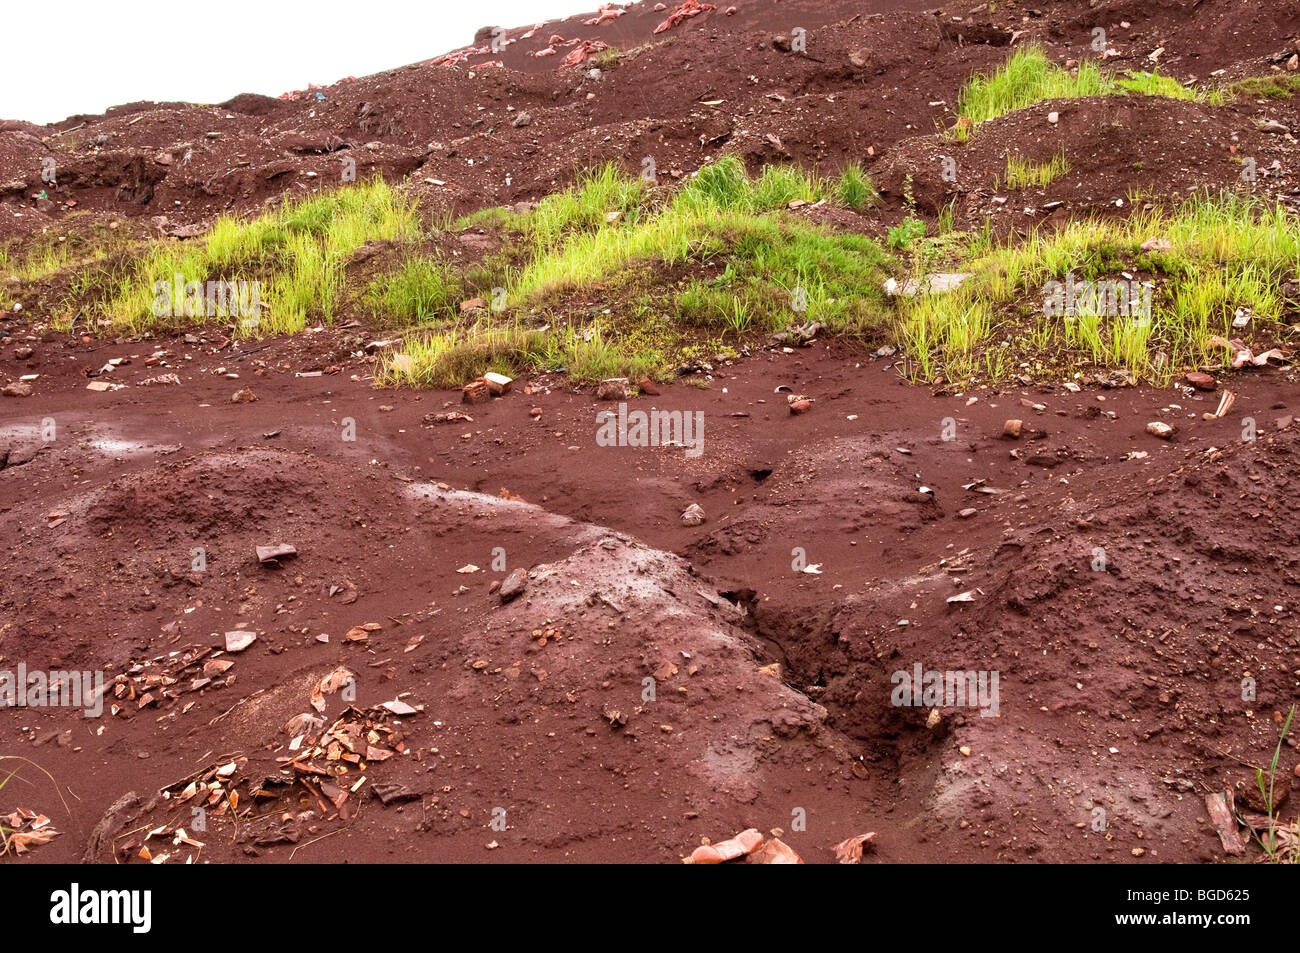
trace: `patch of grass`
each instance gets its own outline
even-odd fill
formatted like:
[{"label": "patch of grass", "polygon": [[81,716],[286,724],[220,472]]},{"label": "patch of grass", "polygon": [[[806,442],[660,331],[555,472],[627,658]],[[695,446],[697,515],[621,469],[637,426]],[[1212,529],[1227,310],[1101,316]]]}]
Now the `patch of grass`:
[{"label": "patch of grass", "polygon": [[1147,96],[1157,96],[1175,99],[1208,102],[1212,105],[1222,105],[1226,99],[1221,91],[1213,90],[1207,91],[1185,86],[1174,78],[1162,75],[1157,71],[1148,72],[1128,72],[1125,77],[1114,80],[1115,86],[1121,91]]},{"label": "patch of grass", "polygon": [[1193,89],[1157,72],[1129,73],[1125,78],[1111,78],[1092,60],[1081,60],[1074,72],[1056,65],[1040,47],[1028,46],[1019,50],[994,72],[973,75],[960,92],[957,105],[958,123],[947,135],[950,140],[965,141],[976,125],[1043,101],[1129,93],[1209,102],[1216,105],[1223,103],[1222,93]]},{"label": "patch of grass", "polygon": [[581,174],[573,187],[544,198],[526,218],[526,230],[539,245],[550,246],[568,231],[595,231],[603,227],[611,213],[635,219],[635,213],[646,194],[646,185],[640,178],[624,175],[615,164],[611,163]]},{"label": "patch of grass", "polygon": [[354,252],[368,242],[413,240],[419,233],[415,206],[379,177],[366,182],[303,199],[287,201],[249,221],[226,216],[216,222],[202,242],[153,242],[135,261],[133,267],[116,277],[104,299],[93,303],[93,310],[109,320],[118,330],[133,334],[159,333],[208,320],[205,315],[186,314],[185,296],[174,291],[177,275],[182,283],[232,280],[256,281],[260,287],[261,313],[258,326],[236,325],[247,334],[290,333],[303,329],[309,321],[332,322],[343,290],[344,269]]},{"label": "patch of grass", "polygon": [[460,284],[445,264],[433,260],[412,258],[406,261],[397,272],[380,275],[369,284],[365,296],[374,316],[384,321],[409,325],[421,324],[437,319],[455,318],[462,293]]},{"label": "patch of grass", "polygon": [[845,168],[834,188],[834,195],[839,204],[846,208],[856,211],[875,204],[879,199],[879,193],[860,165],[855,163]]},{"label": "patch of grass", "polygon": [[[546,226],[537,226],[537,209],[526,228],[528,253],[506,284],[506,311],[482,329],[414,336],[395,365],[387,360],[377,372],[382,383],[461,383],[485,371],[492,360],[504,363],[503,372],[563,365],[574,378],[655,374],[692,347],[707,344],[713,354],[725,340],[819,320],[835,333],[866,336],[881,328],[885,312],[880,287],[886,256],[877,244],[859,235],[834,233],[783,211],[792,200],[818,201],[831,191],[824,181],[795,167],[769,167],[751,178],[739,157],[727,157],[703,169],[675,194],[650,201],[638,183],[605,171],[581,179],[566,193],[544,200]],[[577,300],[592,308],[593,298],[606,305],[599,320],[585,325],[575,315]],[[627,213],[611,220],[605,216],[614,195]]]},{"label": "patch of grass", "polygon": [[1082,60],[1074,73],[1054,64],[1040,47],[1028,46],[1019,50],[1004,64],[991,74],[977,74],[970,79],[958,95],[957,115],[978,124],[1045,100],[1105,95],[1111,88],[1099,66],[1090,60]]},{"label": "patch of grass", "polygon": [[1048,163],[1035,163],[1015,155],[1007,154],[1006,165],[1005,181],[995,184],[995,190],[1003,186],[1012,191],[1017,191],[1031,187],[1044,188],[1056,179],[1069,172],[1071,165],[1063,154],[1057,153]]},{"label": "patch of grass", "polygon": [[[901,300],[899,326],[915,378],[959,380],[969,364],[966,342],[976,336],[1003,353],[996,363],[1007,374],[1060,375],[1089,367],[1126,370],[1136,378],[1165,383],[1180,369],[1221,362],[1225,355],[1207,339],[1241,337],[1244,332],[1231,326],[1237,308],[1248,308],[1255,314],[1249,331],[1270,340],[1285,332],[1282,282],[1295,277],[1300,264],[1300,234],[1295,217],[1280,205],[1272,207],[1230,194],[1197,196],[1170,210],[1159,208],[1124,219],[1074,221],[1050,233],[1037,232],[1021,243],[996,244],[976,236],[956,267],[974,274],[958,292]],[[1048,283],[1108,282],[1108,307],[1087,307],[1084,292],[1067,314],[1058,310],[1060,287]],[[966,309],[977,300],[992,309],[987,321],[970,322]],[[1155,236],[1171,243],[1170,251],[1143,251],[1140,246]]]},{"label": "patch of grass", "polygon": [[1225,96],[1232,98],[1269,99],[1289,99],[1300,91],[1300,74],[1292,73],[1285,73],[1270,76],[1248,77],[1230,83],[1225,90]]}]

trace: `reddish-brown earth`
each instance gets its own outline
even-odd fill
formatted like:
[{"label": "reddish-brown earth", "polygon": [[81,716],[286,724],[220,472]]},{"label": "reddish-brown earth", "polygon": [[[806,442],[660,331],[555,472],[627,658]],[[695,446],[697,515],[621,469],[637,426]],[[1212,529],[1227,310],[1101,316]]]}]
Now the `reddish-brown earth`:
[{"label": "reddish-brown earth", "polygon": [[[833,861],[832,846],[855,833],[879,832],[870,859],[890,861],[1224,861],[1203,800],[1268,762],[1300,679],[1297,380],[1290,367],[1223,375],[1237,402],[1225,420],[1203,421],[1220,395],[1179,389],[1030,386],[937,395],[904,382],[890,360],[838,343],[762,351],[632,401],[634,406],[703,413],[705,450],[597,446],[596,412],[611,407],[555,374],[519,381],[505,398],[463,409],[455,392],[376,390],[363,331],[328,329],[242,351],[210,328],[185,340],[84,342],[34,328],[50,319],[37,300],[0,324],[4,380],[38,372],[31,398],[0,398],[0,503],[6,544],[0,569],[0,668],[103,669],[109,679],[167,653],[224,646],[222,632],[248,628],[259,636],[220,677],[193,691],[191,670],[151,705],[110,697],[119,714],[23,709],[0,716],[0,753],[29,756],[58,780],[24,771],[19,802],[49,814],[63,834],[29,855],[35,861],[133,861],[147,829],[183,825],[205,848],[154,838],[149,849],[182,860],[678,861],[704,838],[772,828],[808,861]],[[992,211],[1015,228],[1043,217],[990,204],[1009,145],[1039,160],[1065,147],[1076,167],[1035,204],[1063,201],[1068,214],[1108,207],[1132,185],[1167,193],[1236,181],[1231,146],[1284,169],[1258,188],[1287,200],[1294,190],[1290,140],[1254,132],[1253,115],[1300,122],[1291,102],[1221,106],[1133,99],[1044,104],[994,122],[960,153],[958,182],[938,178],[939,127],[969,72],[1002,60],[1013,29],[1062,57],[1084,55],[1096,24],[1135,68],[1159,45],[1171,76],[1257,75],[1297,37],[1300,3],[1165,2],[998,4],[996,15],[906,3],[737,2],[668,30],[597,80],[534,53],[552,33],[639,48],[666,14],[642,5],[599,27],[568,20],[461,66],[420,64],[281,100],[247,96],[217,107],[140,104],[43,128],[9,122],[0,133],[0,236],[28,236],[75,209],[173,231],[337,181],[340,155],[356,155],[359,174],[409,175],[430,212],[533,199],[606,157],[683,175],[726,150],[758,163],[789,158],[830,168],[861,159],[890,191],[883,211],[852,221],[872,235],[899,217],[902,182],[910,174],[922,212],[934,213],[952,193],[971,222]],[[329,806],[318,782],[253,790],[291,759],[289,720],[311,711],[312,686],[342,665],[357,675],[354,705],[327,694],[324,716],[363,722],[386,751],[331,782],[358,791]],[[891,705],[891,674],[914,666],[999,672],[999,715]],[[199,834],[190,809],[158,793],[233,761],[240,821],[215,806]],[[121,356],[118,392],[89,392],[81,370]],[[517,567],[530,570],[524,594],[504,605],[492,586]],[[807,28],[809,56],[774,51],[773,34]],[[35,204],[43,156],[57,157],[59,186]],[[791,416],[779,384],[815,398],[811,413]],[[280,565],[258,564],[256,545],[296,546]],[[413,799],[385,805],[370,791],[401,784]],[[1169,443],[1143,432],[1153,419],[1178,426]],[[419,711],[399,717],[371,707],[399,698]],[[464,409],[474,420],[425,424],[426,416]],[[679,514],[696,502],[705,523],[684,527]],[[1001,437],[1011,417],[1026,421],[1020,441]],[[821,574],[795,570],[796,548]],[[165,371],[181,383],[140,386]]]}]

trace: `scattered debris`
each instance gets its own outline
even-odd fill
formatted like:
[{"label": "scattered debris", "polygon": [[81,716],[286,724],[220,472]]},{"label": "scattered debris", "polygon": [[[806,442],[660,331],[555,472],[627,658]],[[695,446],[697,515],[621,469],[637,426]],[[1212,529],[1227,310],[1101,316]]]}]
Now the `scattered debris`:
[{"label": "scattered debris", "polygon": [[255,547],[257,559],[262,563],[274,563],[278,565],[278,560],[298,555],[294,545],[283,543]]},{"label": "scattered debris", "polygon": [[695,849],[688,860],[690,864],[718,864],[751,854],[760,848],[764,841],[764,837],[757,829],[751,828],[743,831],[732,838],[712,844],[705,843]]},{"label": "scattered debris", "polygon": [[857,835],[847,838],[832,848],[839,864],[859,864],[862,860],[864,849],[873,846],[877,835],[874,831],[866,834]]},{"label": "scattered debris", "polygon": [[1213,793],[1205,795],[1205,802],[1211,823],[1218,834],[1225,852],[1230,855],[1235,856],[1243,854],[1246,849],[1239,834],[1233,806],[1233,792],[1229,789],[1223,792]]}]

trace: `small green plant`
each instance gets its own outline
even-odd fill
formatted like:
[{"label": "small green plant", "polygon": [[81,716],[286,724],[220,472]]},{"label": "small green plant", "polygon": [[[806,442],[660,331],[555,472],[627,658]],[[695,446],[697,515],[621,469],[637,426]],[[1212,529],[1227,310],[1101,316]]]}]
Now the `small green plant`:
[{"label": "small green plant", "polygon": [[613,70],[619,65],[623,55],[621,51],[615,47],[609,47],[596,53],[591,59],[594,66],[606,72]]},{"label": "small green plant", "polygon": [[914,242],[925,236],[925,223],[918,218],[909,215],[899,225],[889,228],[887,239],[890,247],[898,249],[906,249]]},{"label": "small green plant", "polygon": [[875,187],[860,165],[855,163],[844,169],[835,188],[835,196],[838,202],[845,207],[857,211],[876,203],[879,197]]},{"label": "small green plant", "polygon": [[1300,863],[1300,830],[1293,832],[1289,851],[1283,850],[1280,845],[1277,810],[1274,800],[1274,786],[1282,747],[1288,734],[1291,723],[1295,713],[1295,705],[1292,705],[1282,727],[1277,745],[1268,771],[1256,768],[1256,782],[1264,803],[1267,807],[1268,827],[1263,835],[1255,834],[1271,862],[1280,863],[1288,853],[1292,863]]}]

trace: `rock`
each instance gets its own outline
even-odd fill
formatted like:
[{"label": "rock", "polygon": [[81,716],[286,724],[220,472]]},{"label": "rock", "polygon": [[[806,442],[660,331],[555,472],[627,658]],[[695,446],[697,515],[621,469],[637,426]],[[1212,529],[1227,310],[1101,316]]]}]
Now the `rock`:
[{"label": "rock", "polygon": [[962,519],[968,519],[973,517],[978,514],[978,510],[974,508],[964,508],[957,513],[958,517]]},{"label": "rock", "polygon": [[294,545],[282,543],[255,547],[256,555],[260,563],[275,562],[282,558],[298,555]]},{"label": "rock", "polygon": [[246,387],[235,392],[232,396],[231,403],[248,403],[258,400],[251,388]]},{"label": "rock", "polygon": [[241,652],[246,649],[255,641],[257,637],[255,633],[244,630],[234,630],[225,633],[225,645],[226,651],[233,653]]},{"label": "rock", "polygon": [[460,313],[463,313],[477,309],[484,309],[488,306],[486,300],[482,298],[477,297],[462,301],[459,306]]},{"label": "rock", "polygon": [[891,278],[886,281],[883,287],[890,296],[902,295],[911,297],[920,294],[940,294],[949,292],[960,287],[973,273],[933,273],[921,279],[909,278],[900,286],[895,279]]},{"label": "rock", "polygon": [[653,381],[648,377],[643,377],[638,383],[638,388],[641,393],[650,396],[659,396],[661,393]]},{"label": "rock", "polygon": [[1278,121],[1271,119],[1261,120],[1256,122],[1257,128],[1261,133],[1272,134],[1288,134],[1288,127]]},{"label": "rock", "polygon": [[751,828],[741,832],[733,838],[710,845],[704,845],[695,849],[691,856],[691,862],[698,864],[718,864],[753,853],[763,845],[764,836],[756,829]]},{"label": "rock", "polygon": [[1175,432],[1175,428],[1168,424],[1158,421],[1147,423],[1146,432],[1161,439],[1170,440],[1173,436]]},{"label": "rock", "polygon": [[627,400],[630,396],[630,385],[627,378],[614,378],[601,381],[598,386],[596,395],[598,400]]},{"label": "rock", "polygon": [[29,359],[34,353],[34,349],[29,346],[21,346],[14,349],[14,359],[21,361]]},{"label": "rock", "polygon": [[1185,375],[1186,382],[1198,390],[1207,391],[1214,391],[1217,385],[1215,378],[1208,374],[1201,372],[1190,372]]},{"label": "rock", "polygon": [[509,391],[512,383],[512,379],[504,375],[494,372],[489,372],[484,374],[482,380],[485,381],[492,396],[501,396]]},{"label": "rock", "polygon": [[5,397],[28,397],[32,396],[33,390],[30,384],[23,382],[16,382],[6,385],[1,392]]},{"label": "rock", "polygon": [[1284,771],[1280,770],[1272,777],[1272,801],[1271,806],[1265,801],[1270,782],[1268,776],[1264,778],[1265,792],[1261,792],[1256,776],[1252,773],[1236,784],[1236,795],[1251,809],[1264,814],[1274,813],[1281,804],[1286,801],[1290,793],[1291,781]]},{"label": "rock", "polygon": [[492,395],[487,380],[480,378],[465,385],[462,389],[462,400],[465,403],[475,404],[489,401]]},{"label": "rock", "polygon": [[806,413],[811,410],[812,401],[806,397],[798,396],[797,399],[790,400],[789,405],[789,410],[792,415],[800,415]]},{"label": "rock", "polygon": [[759,849],[748,855],[746,859],[746,863],[769,864],[803,864],[804,862],[795,851],[779,839],[773,838],[764,843]]},{"label": "rock", "polygon": [[705,521],[705,512],[699,504],[693,502],[681,515],[681,520],[684,525],[691,526],[697,526],[701,524]]},{"label": "rock", "polygon": [[1019,439],[1023,429],[1023,421],[1019,419],[1008,419],[1004,424],[1003,435],[1012,439]]},{"label": "rock", "polygon": [[1058,123],[1059,119],[1059,113],[1055,111],[1050,111],[1047,117],[1047,120],[1049,123],[1054,125]]},{"label": "rock", "polygon": [[532,120],[531,114],[526,111],[519,113],[512,122],[513,127],[518,128],[526,127],[531,124]]},{"label": "rock", "polygon": [[498,593],[501,603],[507,603],[522,594],[527,584],[527,573],[524,569],[518,568],[509,573],[501,583]]},{"label": "rock", "polygon": [[783,52],[791,52],[791,41],[787,36],[778,34],[772,37],[772,45],[774,49]]}]

